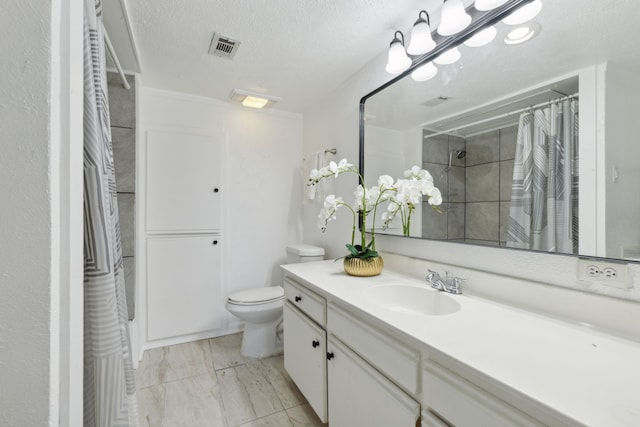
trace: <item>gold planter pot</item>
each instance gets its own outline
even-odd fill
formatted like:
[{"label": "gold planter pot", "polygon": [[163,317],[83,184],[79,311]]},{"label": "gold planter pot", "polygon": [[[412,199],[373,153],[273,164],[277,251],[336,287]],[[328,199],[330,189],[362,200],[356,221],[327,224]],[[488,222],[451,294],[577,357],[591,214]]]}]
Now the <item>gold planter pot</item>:
[{"label": "gold planter pot", "polygon": [[383,260],[381,256],[365,259],[357,258],[344,258],[344,269],[347,274],[354,276],[366,277],[379,275],[383,268]]}]

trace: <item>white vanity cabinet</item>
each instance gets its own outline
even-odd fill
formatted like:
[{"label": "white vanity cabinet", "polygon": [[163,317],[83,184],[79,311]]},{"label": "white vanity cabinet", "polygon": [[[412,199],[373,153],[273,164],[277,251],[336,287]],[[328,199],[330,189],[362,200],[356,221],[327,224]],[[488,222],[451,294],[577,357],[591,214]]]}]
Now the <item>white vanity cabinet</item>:
[{"label": "white vanity cabinet", "polygon": [[420,417],[420,404],[405,391],[418,392],[418,374],[419,352],[408,349],[338,307],[332,306],[327,310],[326,300],[303,285],[287,277],[284,284],[287,301],[284,308],[284,358],[285,368],[321,420],[334,427],[373,426],[415,427]]},{"label": "white vanity cabinet", "polygon": [[287,298],[284,308],[284,366],[290,376],[304,395],[322,422],[327,422],[327,342],[325,329],[326,309],[325,300],[290,280],[285,280],[285,294]]}]

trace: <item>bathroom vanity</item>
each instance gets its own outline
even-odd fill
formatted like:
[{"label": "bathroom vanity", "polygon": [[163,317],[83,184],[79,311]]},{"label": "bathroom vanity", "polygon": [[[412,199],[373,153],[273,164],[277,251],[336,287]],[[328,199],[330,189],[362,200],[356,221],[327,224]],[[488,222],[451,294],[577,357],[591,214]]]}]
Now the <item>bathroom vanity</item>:
[{"label": "bathroom vanity", "polygon": [[355,426],[471,426],[640,426],[640,344],[594,329],[468,295],[452,295],[433,290],[414,274],[400,273],[388,265],[380,276],[365,278],[349,277],[342,271],[342,262],[325,261],[285,266],[285,368],[320,418],[332,427]]}]

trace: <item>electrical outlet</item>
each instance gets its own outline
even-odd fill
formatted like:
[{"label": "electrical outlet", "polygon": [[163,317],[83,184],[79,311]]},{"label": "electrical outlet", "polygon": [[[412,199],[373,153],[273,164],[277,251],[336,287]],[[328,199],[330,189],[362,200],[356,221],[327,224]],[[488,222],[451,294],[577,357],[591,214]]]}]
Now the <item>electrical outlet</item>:
[{"label": "electrical outlet", "polygon": [[597,266],[593,265],[589,265],[587,268],[587,275],[592,277],[596,277],[600,275],[601,273],[600,269]]},{"label": "electrical outlet", "polygon": [[629,287],[629,283],[626,263],[616,263],[599,259],[594,259],[578,258],[578,280],[588,282],[593,282],[618,288],[625,289]]}]

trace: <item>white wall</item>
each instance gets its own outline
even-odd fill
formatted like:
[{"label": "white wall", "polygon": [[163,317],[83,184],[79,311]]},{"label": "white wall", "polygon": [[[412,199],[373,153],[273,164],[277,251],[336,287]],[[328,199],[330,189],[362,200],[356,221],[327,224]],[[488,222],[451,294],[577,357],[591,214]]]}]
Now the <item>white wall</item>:
[{"label": "white wall", "polygon": [[[224,295],[244,289],[282,283],[282,277],[279,265],[286,263],[286,244],[301,243],[300,209],[302,197],[302,116],[272,109],[261,111],[251,110],[222,101],[145,87],[142,76],[139,109],[141,140],[146,129],[153,128],[191,130],[203,132],[221,131],[227,134],[228,139],[226,169],[227,174],[225,194],[228,205],[225,209],[226,220],[222,234],[226,244],[224,248],[225,268]],[[138,223],[140,232],[144,231],[144,224]],[[236,322],[232,315],[228,315],[229,322]],[[139,154],[139,165],[145,161]]]},{"label": "white wall", "polygon": [[[577,281],[578,261],[575,257],[452,243],[390,236],[376,236],[377,249],[417,258],[426,259],[451,266],[459,266],[576,289],[640,301],[640,268],[631,265],[629,269],[633,285],[627,289],[618,289],[597,284]],[[338,158],[347,157],[350,161],[358,158],[358,106],[360,98],[391,78],[384,71],[385,55],[380,55],[325,98],[315,109],[305,112],[305,129],[304,152],[308,153],[319,149],[329,143],[338,148]],[[326,247],[328,257],[340,257],[346,254],[344,246],[350,234],[350,219],[345,214],[330,225],[324,234],[318,230],[316,218],[319,207],[308,203],[303,207],[304,221],[304,243]],[[351,194],[354,183],[344,181],[338,190],[345,194]]]},{"label": "white wall", "polygon": [[0,367],[0,425],[33,426],[80,424],[82,417],[82,230],[81,178],[82,129],[81,124],[82,92],[82,6],[79,1],[72,5],[62,1],[41,2],[37,5],[19,0],[4,2],[0,18],[0,35],[3,59],[0,63],[0,72],[3,77],[0,87],[0,197],[2,201],[0,212]]}]

